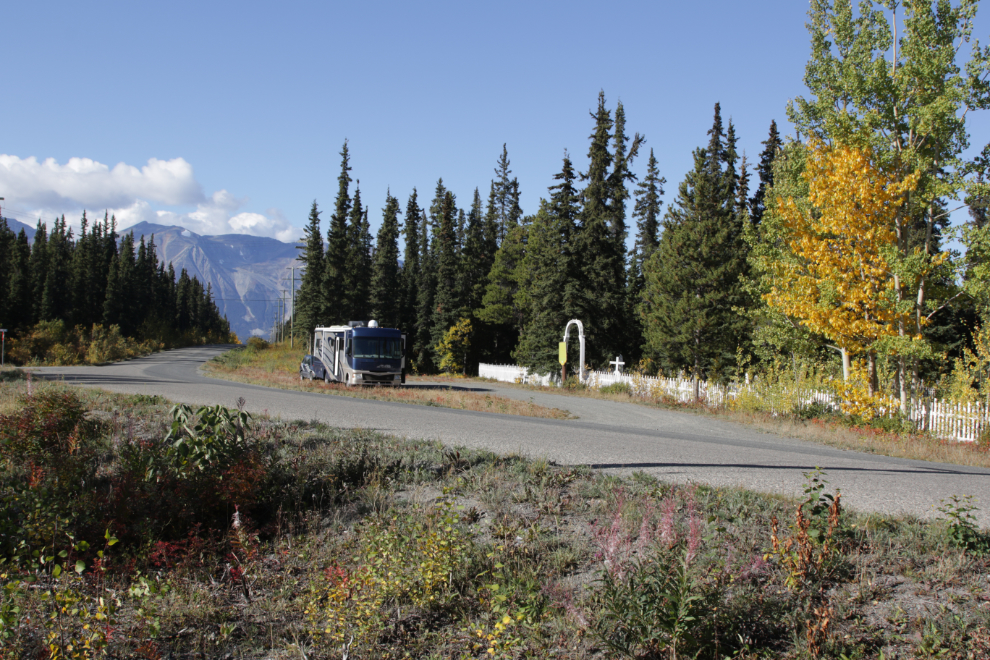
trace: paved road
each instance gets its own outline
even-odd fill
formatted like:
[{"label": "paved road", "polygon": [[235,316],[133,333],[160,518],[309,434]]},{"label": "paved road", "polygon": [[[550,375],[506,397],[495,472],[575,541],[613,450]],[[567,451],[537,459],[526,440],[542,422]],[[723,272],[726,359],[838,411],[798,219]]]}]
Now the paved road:
[{"label": "paved road", "polygon": [[823,447],[809,442],[762,433],[748,427],[701,416],[622,403],[570,397],[482,383],[469,383],[470,390],[490,391],[572,411],[580,419],[563,421],[490,414],[273,389],[208,378],[198,368],[224,347],[203,347],[176,350],[104,367],[56,367],[36,369],[37,374],[75,384],[128,393],[158,394],[180,403],[233,405],[239,396],[247,400],[246,408],[253,413],[263,412],[286,419],[317,420],[340,427],[373,429],[411,438],[439,439],[444,443],[548,458],[562,464],[582,464],[622,473],[642,470],[665,480],[745,487],[760,491],[796,495],[801,493],[802,473],[820,465],[833,485],[841,489],[846,506],[858,510],[934,517],[941,499],[954,495],[974,495],[981,510],[977,512],[980,525],[990,526],[990,470],[885,457]]}]

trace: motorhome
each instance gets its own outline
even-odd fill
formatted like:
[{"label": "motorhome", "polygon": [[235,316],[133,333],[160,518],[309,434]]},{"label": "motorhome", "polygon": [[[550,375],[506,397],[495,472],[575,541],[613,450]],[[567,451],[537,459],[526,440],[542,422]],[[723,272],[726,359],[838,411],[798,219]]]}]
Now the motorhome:
[{"label": "motorhome", "polygon": [[327,383],[336,382],[348,385],[399,385],[405,383],[405,335],[398,329],[381,327],[373,320],[367,323],[353,321],[348,324],[315,328],[313,338],[312,354],[306,357],[300,367],[300,377],[322,377]]}]

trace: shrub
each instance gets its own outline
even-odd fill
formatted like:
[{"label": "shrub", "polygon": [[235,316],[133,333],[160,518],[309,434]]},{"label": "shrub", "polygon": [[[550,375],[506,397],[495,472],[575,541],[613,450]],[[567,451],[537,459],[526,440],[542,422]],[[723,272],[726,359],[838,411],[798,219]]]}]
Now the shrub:
[{"label": "shrub", "polygon": [[[167,455],[177,472],[186,476],[196,472],[216,473],[229,467],[249,449],[245,434],[250,415],[242,410],[229,410],[222,406],[201,407],[194,413],[188,405],[175,405],[170,412],[173,420],[171,428],[165,439],[165,443],[171,443],[167,450]],[[197,423],[191,425],[193,418]]]},{"label": "shrub", "polygon": [[449,374],[464,373],[466,356],[471,344],[471,337],[473,330],[470,319],[461,318],[455,325],[451,326],[434,348],[440,358],[439,367],[442,372]]},{"label": "shrub", "polygon": [[93,325],[90,341],[86,354],[86,361],[92,364],[99,364],[119,361],[136,354],[136,348],[131,340],[121,336],[119,326],[111,325],[109,329],[104,329],[102,325]]},{"label": "shrub", "polygon": [[629,383],[623,382],[618,382],[600,388],[599,392],[606,394],[619,394],[632,395],[632,389]]},{"label": "shrub", "polygon": [[253,336],[248,339],[247,344],[248,348],[253,350],[258,351],[264,350],[270,347],[270,343],[260,337]]},{"label": "shrub", "polygon": [[0,448],[7,457],[22,459],[49,461],[74,453],[81,448],[80,444],[95,438],[95,425],[85,422],[85,411],[77,395],[73,392],[43,391],[24,399],[25,406],[19,411],[10,415],[0,415]]},{"label": "shrub", "polygon": [[317,587],[306,610],[312,625],[311,631],[317,639],[336,648],[359,647],[374,639],[388,617],[383,614],[383,609],[408,605],[425,609],[435,609],[445,604],[457,591],[457,579],[468,559],[474,535],[466,529],[451,500],[445,498],[424,517],[418,510],[390,516],[378,515],[368,520],[356,531],[359,544],[356,566],[347,567],[335,565],[325,570],[326,586]]}]

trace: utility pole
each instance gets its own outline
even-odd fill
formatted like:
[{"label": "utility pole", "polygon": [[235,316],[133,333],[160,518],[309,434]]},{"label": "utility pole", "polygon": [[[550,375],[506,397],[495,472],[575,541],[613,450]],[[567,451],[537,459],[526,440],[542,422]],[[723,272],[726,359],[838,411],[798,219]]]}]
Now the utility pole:
[{"label": "utility pole", "polygon": [[289,280],[290,284],[291,307],[289,311],[290,337],[290,348],[294,348],[294,324],[295,308],[296,276],[295,272],[297,267],[293,266],[287,267],[291,272],[290,278],[283,278],[283,281]]}]

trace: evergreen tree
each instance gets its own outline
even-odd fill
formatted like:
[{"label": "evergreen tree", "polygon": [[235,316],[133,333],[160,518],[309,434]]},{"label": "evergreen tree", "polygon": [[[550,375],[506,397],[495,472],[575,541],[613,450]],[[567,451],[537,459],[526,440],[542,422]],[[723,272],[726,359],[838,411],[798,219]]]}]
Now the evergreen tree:
[{"label": "evergreen tree", "polygon": [[517,363],[543,373],[554,373],[558,371],[557,345],[568,319],[564,294],[569,284],[568,272],[570,261],[561,220],[553,214],[549,203],[542,199],[540,208],[529,227],[523,267],[520,271],[521,286],[525,287],[526,295],[519,297],[520,303],[528,306],[525,326],[522,330],[519,342],[514,354]]},{"label": "evergreen tree", "polygon": [[749,329],[745,315],[737,311],[745,307],[747,300],[742,284],[745,263],[740,216],[736,211],[735,192],[737,177],[733,169],[732,143],[726,140],[717,103],[708,147],[696,149],[694,154],[695,166],[681,184],[675,206],[669,207],[663,225],[664,231],[658,248],[645,264],[646,283],[643,298],[643,311],[647,348],[667,369],[687,371],[696,377],[723,378],[734,363],[737,348],[746,343]]},{"label": "evergreen tree", "polygon": [[[405,215],[404,236],[405,242],[400,287],[400,318],[398,327],[406,331],[411,339],[415,328],[420,272],[419,254],[420,250],[420,209],[418,205],[417,192],[415,188],[408,198]],[[412,341],[408,345],[412,348]]]},{"label": "evergreen tree", "polygon": [[[103,313],[103,324],[107,327],[114,325],[120,326],[121,335],[129,336],[135,336],[136,326],[136,319],[134,314],[135,284],[136,261],[134,249],[134,236],[132,232],[124,235],[120,246],[119,253],[114,260],[109,275],[107,293]],[[187,327],[191,327],[192,323],[187,323]]]},{"label": "evergreen tree", "polygon": [[445,191],[439,213],[437,228],[436,261],[436,289],[433,316],[431,320],[431,348],[434,354],[434,364],[440,364],[440,358],[438,345],[446,333],[458,320],[460,313],[460,298],[458,294],[457,279],[459,268],[459,258],[457,247],[454,195],[449,191]]},{"label": "evergreen tree", "polygon": [[665,178],[660,176],[657,166],[657,161],[651,148],[645,178],[637,185],[636,198],[633,216],[637,223],[637,234],[630,262],[629,280],[630,284],[630,297],[637,305],[644,285],[643,265],[656,249],[659,242],[660,215],[663,203],[661,199],[664,193]]},{"label": "evergreen tree", "polygon": [[776,123],[773,119],[770,126],[768,138],[761,143],[765,147],[760,157],[760,161],[757,170],[760,182],[750,202],[750,217],[753,224],[758,225],[762,219],[766,208],[766,192],[773,187],[774,180],[773,169],[773,163],[783,144],[777,129]]},{"label": "evergreen tree", "polygon": [[416,322],[414,332],[413,351],[417,360],[416,369],[421,373],[431,373],[435,371],[432,348],[432,324],[437,281],[435,248],[436,240],[433,229],[435,223],[431,221],[431,216],[435,218],[439,215],[446,190],[441,179],[437,183],[435,194],[429,214],[423,211],[420,232],[420,247],[419,254],[420,266],[417,287]]},{"label": "evergreen tree", "polygon": [[365,226],[365,211],[361,202],[359,182],[357,183],[347,229],[348,239],[346,266],[344,274],[345,297],[348,320],[360,320],[365,322],[369,321],[370,307],[369,275],[370,271],[370,243],[369,232]]},{"label": "evergreen tree", "polygon": [[529,226],[524,223],[511,227],[496,253],[478,316],[485,323],[490,325],[490,359],[497,362],[505,362],[509,360],[527,320],[529,309],[525,302],[526,292],[524,288],[528,280],[525,270],[527,265],[525,260]]},{"label": "evergreen tree", "polygon": [[91,235],[87,215],[84,210],[80,222],[80,230],[79,237],[72,251],[70,287],[73,313],[71,323],[88,327],[99,320],[98,310],[94,310],[89,278],[95,265],[93,261]]},{"label": "evergreen tree", "polygon": [[580,195],[575,186],[576,175],[569,157],[565,152],[562,169],[554,178],[558,183],[550,187],[550,202],[541,202],[541,208],[530,226],[526,252],[527,265],[523,271],[529,279],[527,300],[530,307],[527,324],[523,331],[516,353],[517,362],[543,372],[558,372],[557,343],[569,319],[580,317],[583,301],[583,274],[580,267],[580,255],[574,253],[574,240],[580,215]]},{"label": "evergreen tree", "polygon": [[467,318],[480,306],[484,293],[487,275],[493,263],[495,248],[487,244],[485,233],[485,225],[481,197],[477,188],[474,191],[471,209],[467,214],[463,241],[459,288],[465,310],[464,314]]},{"label": "evergreen tree", "polygon": [[47,228],[46,224],[39,219],[35,232],[30,264],[32,297],[33,310],[31,316],[32,324],[42,319],[42,304],[45,282],[47,277],[49,257]]},{"label": "evergreen tree", "polygon": [[326,316],[324,323],[345,323],[351,320],[347,284],[347,266],[350,244],[347,222],[351,207],[351,199],[349,194],[350,172],[348,146],[345,140],[341,153],[341,170],[338,180],[338,189],[334,212],[330,219],[325,262],[323,288],[324,296],[323,311]]},{"label": "evergreen tree", "polygon": [[71,291],[66,285],[71,279],[72,231],[66,229],[66,223],[63,216],[55,220],[48,242],[48,266],[42,291],[40,320],[68,320],[71,313]]},{"label": "evergreen tree", "polygon": [[400,276],[398,263],[399,207],[399,200],[392,196],[388,191],[386,198],[386,204],[383,210],[383,220],[378,232],[370,285],[371,305],[371,317],[377,320],[381,327],[399,327],[399,316],[402,299]]},{"label": "evergreen tree", "polygon": [[5,323],[11,324],[11,297],[16,253],[15,249],[17,237],[9,227],[6,218],[0,217],[0,312]]},{"label": "evergreen tree", "polygon": [[595,122],[595,129],[590,138],[588,171],[580,176],[587,182],[582,194],[583,204],[580,227],[575,238],[575,252],[580,256],[584,286],[580,317],[584,320],[585,333],[588,344],[587,359],[592,362],[602,362],[621,352],[624,344],[626,310],[624,269],[625,249],[618,253],[616,237],[621,228],[615,225],[617,214],[613,207],[612,196],[616,194],[616,185],[609,175],[614,161],[609,145],[613,123],[610,111],[606,108],[604,93],[600,91],[597,110],[591,115]]},{"label": "evergreen tree", "polygon": [[19,330],[29,327],[34,324],[33,313],[32,288],[30,264],[31,251],[26,231],[22,228],[18,234],[16,239],[12,261],[12,271],[10,287],[9,325],[12,330]]},{"label": "evergreen tree", "polygon": [[496,177],[492,183],[492,190],[489,205],[489,211],[492,215],[492,221],[496,228],[497,241],[500,246],[511,226],[517,225],[522,216],[522,212],[519,202],[519,186],[517,178],[510,179],[511,169],[509,168],[510,162],[507,155],[507,146],[503,143],[503,150],[495,170]]},{"label": "evergreen tree", "polygon": [[295,321],[300,332],[308,339],[314,328],[320,325],[324,316],[322,287],[324,280],[324,246],[322,234],[320,212],[314,199],[300,246],[296,247],[302,251],[298,259],[303,265],[299,288],[296,294],[296,317]]}]

